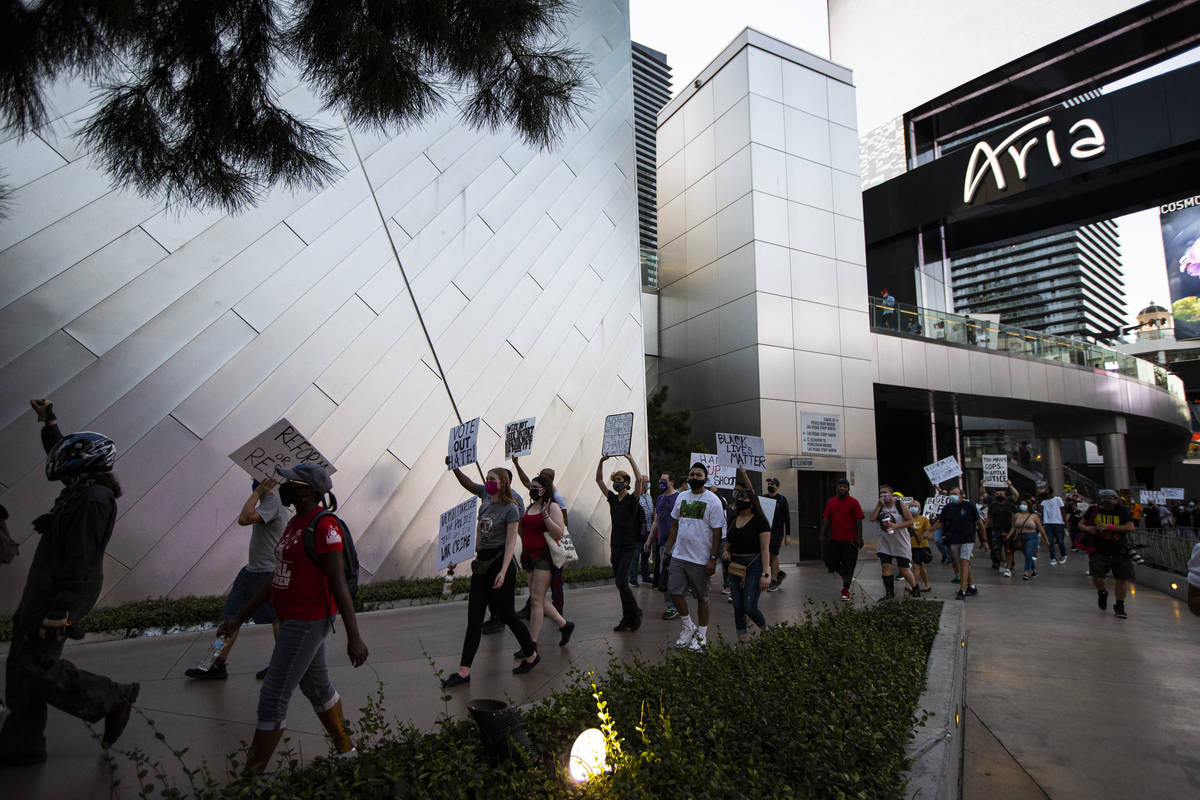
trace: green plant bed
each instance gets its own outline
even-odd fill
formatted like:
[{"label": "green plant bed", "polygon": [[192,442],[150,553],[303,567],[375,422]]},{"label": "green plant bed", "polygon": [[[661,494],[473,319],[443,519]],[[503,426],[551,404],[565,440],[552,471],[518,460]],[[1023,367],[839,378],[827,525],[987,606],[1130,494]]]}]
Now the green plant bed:
[{"label": "green plant bed", "polygon": [[[224,596],[189,597],[175,599],[161,598],[130,602],[110,607],[98,607],[83,618],[80,628],[86,633],[119,635],[129,638],[151,629],[171,630],[218,622],[225,602]],[[356,601],[356,607],[359,612],[371,611],[386,603],[407,600],[440,598],[444,582],[442,578],[403,579],[364,584],[360,587]],[[577,584],[612,579],[612,568],[606,567],[569,567],[564,572],[564,581]],[[12,616],[0,616],[0,641],[12,641]],[[452,590],[455,594],[468,592],[469,577],[455,577]],[[519,586],[527,586],[525,573],[520,572],[517,581]]]},{"label": "green plant bed", "polygon": [[[206,800],[235,797],[340,798],[519,799],[568,797],[661,800],[665,798],[878,798],[903,796],[908,761],[904,755],[915,724],[925,724],[916,704],[925,684],[926,661],[939,624],[941,603],[899,600],[864,609],[811,612],[801,625],[781,625],[744,645],[712,643],[707,653],[672,651],[660,660],[612,661],[606,675],[573,674],[570,685],[524,712],[525,728],[540,753],[526,769],[508,762],[495,767],[484,752],[476,725],[468,720],[446,720],[432,733],[387,723],[382,689],[354,721],[359,758],[345,763],[322,758],[302,766],[294,759],[271,777],[238,779],[221,787],[208,776],[193,793]],[[589,727],[600,727],[607,733],[610,771],[579,787],[566,774],[567,755],[577,734]]]}]

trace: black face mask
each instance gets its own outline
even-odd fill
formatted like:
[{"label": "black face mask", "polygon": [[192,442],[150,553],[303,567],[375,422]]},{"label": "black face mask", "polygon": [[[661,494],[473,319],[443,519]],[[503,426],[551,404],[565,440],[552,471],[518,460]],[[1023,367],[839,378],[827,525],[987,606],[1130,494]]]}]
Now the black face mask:
[{"label": "black face mask", "polygon": [[542,494],[542,490],[538,488],[534,487],[530,489],[530,495],[531,499],[535,502],[540,498]]},{"label": "black face mask", "polygon": [[296,493],[295,488],[288,483],[284,483],[279,486],[279,494],[282,505],[287,506],[294,506],[296,499]]},{"label": "black face mask", "polygon": [[770,494],[775,494],[777,491],[777,487],[773,485],[768,485],[767,490],[769,495]]},{"label": "black face mask", "polygon": [[694,479],[688,478],[688,484],[693,492],[698,492],[702,490],[706,482],[704,479]]},{"label": "black face mask", "polygon": [[742,499],[738,499],[735,503],[735,507],[740,511],[748,510],[752,507],[752,503],[750,500]]},{"label": "black face mask", "polygon": [[625,483],[618,481],[612,483],[613,491],[618,493],[626,489],[628,487]]}]

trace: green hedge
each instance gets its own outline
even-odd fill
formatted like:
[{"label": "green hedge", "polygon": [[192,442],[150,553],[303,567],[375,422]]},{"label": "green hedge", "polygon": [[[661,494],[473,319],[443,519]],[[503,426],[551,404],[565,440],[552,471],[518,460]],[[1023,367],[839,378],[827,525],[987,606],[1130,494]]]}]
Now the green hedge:
[{"label": "green hedge", "polygon": [[[130,602],[116,606],[96,608],[82,620],[81,629],[88,633],[118,634],[127,638],[137,636],[146,629],[184,627],[218,622],[225,602],[224,596],[188,597],[175,599],[161,598]],[[442,578],[404,579],[363,584],[359,590],[355,605],[359,611],[370,611],[387,602],[441,597],[444,582]],[[565,569],[564,578],[570,584],[612,579],[612,567],[577,567]],[[12,641],[12,616],[0,616],[0,641]],[[457,577],[452,587],[455,593],[465,593],[469,587],[469,577]],[[518,586],[527,586],[525,572],[518,574]]]},{"label": "green hedge", "polygon": [[[905,600],[859,609],[813,613],[799,626],[782,625],[744,645],[713,643],[707,653],[671,652],[661,661],[612,662],[605,678],[575,673],[569,685],[524,713],[525,728],[541,754],[525,769],[508,762],[495,768],[482,750],[476,725],[468,720],[443,721],[433,734],[387,722],[381,692],[354,720],[359,758],[346,763],[321,758],[302,766],[294,758],[271,777],[238,778],[223,786],[203,772],[192,794],[204,800],[238,797],[323,798],[414,798],[448,800],[565,797],[647,800],[706,798],[879,798],[904,796],[905,746],[925,717],[915,706],[923,689],[927,656],[938,627],[941,603]],[[609,762],[615,769],[583,787],[575,786],[565,772],[566,757],[577,733],[610,725]],[[135,754],[139,770],[150,775],[144,755]],[[146,784],[143,797],[156,789]]]}]

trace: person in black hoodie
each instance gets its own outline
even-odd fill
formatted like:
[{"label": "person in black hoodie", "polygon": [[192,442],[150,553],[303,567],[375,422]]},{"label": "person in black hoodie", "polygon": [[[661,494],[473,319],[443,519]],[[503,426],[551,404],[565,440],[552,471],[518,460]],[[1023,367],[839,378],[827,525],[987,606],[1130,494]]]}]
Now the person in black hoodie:
[{"label": "person in black hoodie", "polygon": [[13,623],[13,638],[6,665],[7,692],[11,711],[0,730],[0,768],[42,763],[47,759],[45,736],[48,704],[90,723],[104,721],[103,745],[109,746],[123,733],[139,690],[139,683],[118,684],[106,677],[81,670],[61,657],[65,638],[82,638],[76,626],[96,604],[103,582],[103,555],[114,528],[121,489],[111,471],[116,455],[113,441],[98,433],[81,432],[62,437],[49,401],[35,400],[30,402],[44,426],[40,434],[47,453],[46,479],[65,484],[50,511],[34,520],[34,529],[41,534]]}]

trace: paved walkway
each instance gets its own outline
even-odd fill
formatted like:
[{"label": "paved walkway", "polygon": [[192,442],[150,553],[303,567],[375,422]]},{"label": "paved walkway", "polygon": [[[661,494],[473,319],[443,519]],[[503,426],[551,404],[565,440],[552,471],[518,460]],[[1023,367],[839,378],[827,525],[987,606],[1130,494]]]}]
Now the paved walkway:
[{"label": "paved walkway", "polygon": [[[989,568],[980,580],[981,594],[969,602],[970,656],[966,798],[1023,797],[1083,798],[1180,797],[1200,795],[1200,759],[1193,746],[1200,737],[1200,683],[1193,678],[1200,656],[1200,619],[1191,618],[1179,603],[1147,589],[1129,601],[1130,619],[1122,621],[1097,611],[1080,559],[1063,568],[1047,568],[1032,584],[997,578]],[[602,668],[612,654],[620,659],[636,651],[649,656],[672,643],[680,624],[660,620],[661,595],[643,587],[634,591],[648,613],[644,628],[636,634],[612,634],[620,606],[614,589],[578,589],[567,594],[568,617],[579,625],[568,648],[557,648],[557,632],[546,631],[542,663],[528,676],[512,676],[514,640],[508,633],[484,637],[470,686],[454,690],[450,704],[443,704],[434,669],[456,669],[465,622],[465,603],[376,612],[360,618],[372,657],[357,671],[348,666],[340,630],[329,642],[333,677],[351,715],[382,682],[387,713],[427,729],[443,714],[464,715],[468,697],[495,697],[522,704],[563,685],[571,668]],[[139,708],[158,725],[170,746],[190,748],[186,759],[222,767],[225,754],[252,734],[259,684],[252,674],[266,664],[271,646],[270,631],[249,627],[238,641],[226,682],[196,683],[182,676],[205,650],[212,634],[183,634],[128,641],[68,644],[68,654],[79,666],[104,672],[118,680],[143,682]],[[49,724],[50,760],[46,765],[5,771],[6,797],[91,798],[106,795],[113,779],[85,724],[52,710]],[[835,602],[838,582],[817,565],[789,569],[782,591],[763,595],[762,607],[769,620],[800,617],[806,599]],[[290,739],[305,758],[327,752],[317,719],[298,692],[289,713]],[[120,745],[144,749],[173,770],[170,754],[142,718],[135,716]],[[855,601],[868,603],[883,592],[875,563],[863,558]],[[714,604],[714,629],[732,637],[732,612],[723,599]],[[949,568],[934,567],[935,598],[953,598]],[[131,770],[122,765],[117,796],[136,797]]]}]

